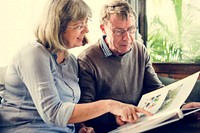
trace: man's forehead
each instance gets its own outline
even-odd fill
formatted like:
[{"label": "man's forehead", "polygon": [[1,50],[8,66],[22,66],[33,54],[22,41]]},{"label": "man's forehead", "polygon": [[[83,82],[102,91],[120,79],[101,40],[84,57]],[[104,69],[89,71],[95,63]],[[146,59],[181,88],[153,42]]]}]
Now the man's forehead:
[{"label": "man's forehead", "polygon": [[110,21],[119,20],[131,21],[135,21],[135,17],[133,15],[129,14],[128,16],[115,14],[110,14],[109,19]]},{"label": "man's forehead", "polygon": [[126,17],[123,17],[119,15],[112,14],[107,22],[108,22],[113,25],[121,25],[126,24],[131,25],[135,25],[136,21],[134,17],[130,16]]}]

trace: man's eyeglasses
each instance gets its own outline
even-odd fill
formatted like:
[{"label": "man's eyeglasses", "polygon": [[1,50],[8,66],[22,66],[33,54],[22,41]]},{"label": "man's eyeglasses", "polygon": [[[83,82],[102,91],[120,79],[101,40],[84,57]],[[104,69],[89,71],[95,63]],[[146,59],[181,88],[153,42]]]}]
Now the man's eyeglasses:
[{"label": "man's eyeglasses", "polygon": [[118,36],[122,36],[127,32],[131,35],[136,33],[137,29],[136,27],[131,27],[127,29],[125,29],[117,28],[112,30],[113,34]]}]

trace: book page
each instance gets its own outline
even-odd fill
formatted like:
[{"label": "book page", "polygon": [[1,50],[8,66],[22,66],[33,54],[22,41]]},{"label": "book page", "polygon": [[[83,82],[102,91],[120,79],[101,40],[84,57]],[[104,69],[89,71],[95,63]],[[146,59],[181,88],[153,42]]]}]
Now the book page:
[{"label": "book page", "polygon": [[176,109],[180,109],[181,106],[185,101],[191,92],[194,86],[199,75],[199,72],[196,73],[190,76],[176,82],[164,87],[149,93],[143,95],[138,105],[138,107],[140,107],[154,114],[164,112],[170,110]]},{"label": "book page", "polygon": [[162,105],[157,112],[161,112],[166,110],[176,98],[181,89],[183,85],[184,84],[179,84],[179,85],[173,88],[171,88],[169,89],[166,97]]},{"label": "book page", "polygon": [[145,95],[143,95],[138,105],[138,107],[140,107],[152,113],[153,114],[154,114],[160,109],[164,102],[164,101],[166,98],[169,90],[165,89],[165,90],[158,89],[160,90],[154,91],[151,93],[149,93]]},{"label": "book page", "polygon": [[127,132],[125,133],[140,132],[147,131],[153,128],[154,128],[165,125],[178,120],[184,117],[184,116],[180,108],[190,94],[195,84],[197,79],[199,76],[199,72],[198,72],[194,74],[176,82],[164,87],[149,93],[143,95],[138,105],[138,106],[143,108],[155,114],[152,116],[145,117],[141,117],[134,125],[130,123],[120,127],[110,132],[113,133],[122,133]]},{"label": "book page", "polygon": [[[177,93],[173,100],[170,104],[166,109],[165,111],[171,110],[175,108],[180,108],[185,101],[187,99],[191,92],[199,76],[199,72],[196,73],[191,75],[185,78],[174,83],[167,86],[165,86],[173,91],[173,90],[171,89],[176,88],[180,90],[174,90],[177,91]],[[178,87],[180,88],[177,88]]]},{"label": "book page", "polygon": [[142,121],[134,123],[135,124],[130,123],[123,126],[119,127],[116,129],[108,133],[138,133],[146,131],[157,127],[159,123],[160,123],[172,117],[177,114],[173,111],[170,111],[166,113],[161,117],[160,115],[156,115],[151,117],[145,117],[145,121]]}]

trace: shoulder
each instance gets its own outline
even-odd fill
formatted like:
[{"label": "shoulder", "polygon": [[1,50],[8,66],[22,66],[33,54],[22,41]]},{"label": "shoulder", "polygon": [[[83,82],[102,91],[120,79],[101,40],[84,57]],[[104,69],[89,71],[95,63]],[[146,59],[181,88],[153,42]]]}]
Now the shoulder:
[{"label": "shoulder", "polygon": [[143,54],[141,55],[145,54],[143,55],[148,55],[148,51],[146,47],[143,43],[139,41],[135,41],[135,43],[133,45],[133,52],[138,52],[138,54]]},{"label": "shoulder", "polygon": [[21,63],[29,63],[34,62],[32,63],[36,62],[35,63],[42,61],[46,61],[49,62],[49,60],[51,56],[50,52],[41,44],[35,41],[34,42],[30,42],[21,48],[18,52],[16,56],[16,58],[18,58]]},{"label": "shoulder", "polygon": [[66,62],[68,62],[74,65],[77,65],[77,61],[76,57],[72,54],[71,53],[65,58]]},{"label": "shoulder", "polygon": [[99,55],[99,52],[101,52],[100,46],[98,41],[97,43],[93,44],[84,50],[79,54],[78,59],[82,59],[88,57]]},{"label": "shoulder", "polygon": [[138,48],[140,50],[145,50],[146,51],[147,50],[145,45],[141,42],[136,40],[134,44],[134,47]]},{"label": "shoulder", "polygon": [[34,42],[30,42],[19,50],[19,54],[21,54],[25,56],[25,55],[28,56],[38,56],[45,55],[49,55],[50,53],[43,45],[35,41]]}]

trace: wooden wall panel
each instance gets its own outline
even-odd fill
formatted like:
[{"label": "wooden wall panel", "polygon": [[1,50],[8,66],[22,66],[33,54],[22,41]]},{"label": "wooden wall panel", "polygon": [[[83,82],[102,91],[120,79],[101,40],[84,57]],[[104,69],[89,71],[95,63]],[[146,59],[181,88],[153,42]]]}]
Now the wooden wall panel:
[{"label": "wooden wall panel", "polygon": [[[200,71],[200,64],[193,64],[177,63],[153,63],[153,66],[157,74],[161,76],[166,77],[178,79],[181,79],[186,77],[196,72]],[[200,77],[199,78],[200,80]]]}]

